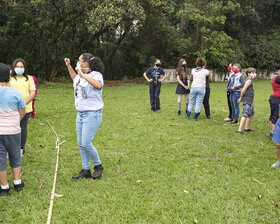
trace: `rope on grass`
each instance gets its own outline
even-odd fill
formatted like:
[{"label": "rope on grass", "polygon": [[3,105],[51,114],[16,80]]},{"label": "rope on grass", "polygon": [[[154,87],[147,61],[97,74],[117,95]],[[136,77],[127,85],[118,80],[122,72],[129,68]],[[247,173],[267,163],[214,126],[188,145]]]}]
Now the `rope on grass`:
[{"label": "rope on grass", "polygon": [[47,120],[47,122],[49,126],[52,130],[54,133],[56,137],[56,143],[57,157],[55,171],[53,185],[51,196],[50,203],[49,211],[48,215],[47,224],[49,224],[51,223],[51,219],[53,207],[53,205],[55,194],[56,182],[58,169],[59,153],[59,147],[63,142],[61,144],[59,138],[56,132],[49,122]]}]

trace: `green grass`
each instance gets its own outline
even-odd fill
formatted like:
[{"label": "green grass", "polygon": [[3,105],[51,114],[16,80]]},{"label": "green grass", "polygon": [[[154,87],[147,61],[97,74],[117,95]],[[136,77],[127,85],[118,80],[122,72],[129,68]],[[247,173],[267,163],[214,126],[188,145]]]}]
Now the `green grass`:
[{"label": "green grass", "polygon": [[[55,138],[46,121],[50,122],[57,132],[61,141],[66,140],[61,147],[56,193],[64,196],[60,198],[55,198],[52,219],[52,223],[193,223],[196,218],[199,223],[279,223],[279,174],[279,170],[269,168],[276,160],[275,145],[268,137],[269,132],[268,121],[270,110],[268,100],[271,92],[270,81],[255,81],[255,109],[256,113],[251,126],[257,131],[240,136],[235,133],[238,127],[226,124],[223,120],[228,114],[224,83],[211,83],[210,107],[212,119],[208,121],[202,111],[201,121],[186,120],[181,116],[177,116],[177,98],[175,94],[176,84],[164,84],[160,95],[162,108],[161,113],[150,113],[148,85],[125,84],[118,87],[104,87],[103,96],[105,104],[102,123],[96,136],[94,142],[105,168],[103,176],[94,186],[90,179],[75,181],[70,178],[81,170],[81,161],[76,141],[75,124],[76,111],[74,105],[73,90],[71,84],[47,84],[40,86],[36,103],[37,117],[29,122],[28,128],[29,132],[26,153],[23,159],[23,179],[26,185],[25,189],[18,193],[11,189],[9,197],[1,197],[0,202],[0,223],[46,223],[56,159]],[[9,168],[9,181],[11,186],[13,177]],[[262,183],[255,182],[254,178]],[[258,199],[259,194],[262,198]]]}]

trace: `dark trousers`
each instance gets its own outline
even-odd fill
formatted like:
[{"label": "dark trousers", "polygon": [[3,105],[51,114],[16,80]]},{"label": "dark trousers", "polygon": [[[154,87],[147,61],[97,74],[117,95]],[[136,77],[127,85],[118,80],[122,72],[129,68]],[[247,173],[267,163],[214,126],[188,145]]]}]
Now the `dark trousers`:
[{"label": "dark trousers", "polygon": [[233,119],[232,114],[232,110],[230,98],[230,94],[231,93],[227,92],[227,99],[229,111],[229,116],[228,117],[232,119]]},{"label": "dark trousers", "polygon": [[209,117],[210,117],[210,107],[209,103],[210,93],[210,88],[206,88],[205,96],[204,97],[203,104],[206,116]]},{"label": "dark trousers", "polygon": [[159,98],[161,86],[161,82],[158,82],[157,84],[153,82],[150,82],[149,85],[150,98],[151,110],[155,111],[156,110],[160,110],[160,100]]},{"label": "dark trousers", "polygon": [[27,126],[29,118],[31,113],[26,113],[24,117],[23,118],[20,123],[21,131],[21,148],[24,149],[25,147],[27,136]]}]

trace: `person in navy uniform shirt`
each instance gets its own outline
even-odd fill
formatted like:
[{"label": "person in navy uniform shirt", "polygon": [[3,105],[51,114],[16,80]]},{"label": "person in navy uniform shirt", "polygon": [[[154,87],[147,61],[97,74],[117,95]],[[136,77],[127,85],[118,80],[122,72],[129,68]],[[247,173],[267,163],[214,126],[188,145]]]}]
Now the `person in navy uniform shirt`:
[{"label": "person in navy uniform shirt", "polygon": [[[160,111],[160,103],[159,94],[160,96],[161,83],[166,77],[166,75],[164,71],[160,66],[161,64],[159,59],[155,59],[155,63],[154,67],[150,67],[143,75],[145,79],[149,82],[150,102],[151,106],[151,110],[152,112],[156,111]],[[148,74],[150,77],[149,79],[147,76]]]}]

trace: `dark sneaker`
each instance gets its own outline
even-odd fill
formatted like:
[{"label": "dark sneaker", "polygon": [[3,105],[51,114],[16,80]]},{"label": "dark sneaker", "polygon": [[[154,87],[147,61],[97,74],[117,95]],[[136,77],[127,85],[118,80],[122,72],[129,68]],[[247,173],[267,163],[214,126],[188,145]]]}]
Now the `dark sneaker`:
[{"label": "dark sneaker", "polygon": [[251,132],[256,130],[252,129],[248,128],[250,129],[244,129],[245,132]]},{"label": "dark sneaker", "polygon": [[91,174],[90,170],[88,170],[82,169],[79,174],[76,175],[71,178],[73,179],[88,178],[92,177],[91,176]]},{"label": "dark sneaker", "polygon": [[211,119],[211,116],[207,116],[207,119]]},{"label": "dark sneaker", "polygon": [[8,196],[9,192],[10,189],[2,189],[0,186],[0,192],[1,196]]},{"label": "dark sneaker", "polygon": [[24,182],[22,180],[21,184],[20,184],[15,185],[14,183],[14,187],[15,191],[19,191],[23,190],[24,186]]},{"label": "dark sneaker", "polygon": [[93,179],[97,179],[101,178],[102,174],[102,173],[104,169],[102,165],[102,164],[99,165],[94,167],[94,171],[92,177]]},{"label": "dark sneaker", "polygon": [[241,134],[245,134],[244,133],[243,131],[237,131],[237,133]]},{"label": "dark sneaker", "polygon": [[178,112],[178,116],[180,116],[181,115],[181,111],[179,110]]}]

